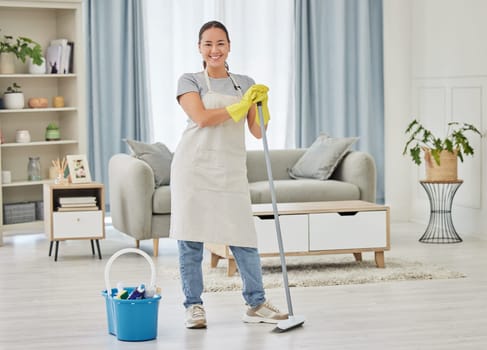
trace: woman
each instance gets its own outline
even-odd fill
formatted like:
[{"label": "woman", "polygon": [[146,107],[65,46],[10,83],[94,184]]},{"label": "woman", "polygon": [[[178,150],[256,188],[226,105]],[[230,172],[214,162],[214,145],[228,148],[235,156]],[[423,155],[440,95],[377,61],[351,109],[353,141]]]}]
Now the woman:
[{"label": "woman", "polygon": [[201,296],[203,289],[202,263],[203,253],[203,242],[228,244],[234,256],[243,282],[243,296],[248,306],[242,321],[256,323],[260,322],[275,323],[288,317],[265,300],[255,228],[253,222],[246,169],[246,157],[244,127],[246,119],[250,132],[257,138],[262,137],[260,127],[256,121],[256,109],[254,103],[265,100],[267,88],[261,85],[254,85],[254,81],[247,76],[228,73],[226,60],[230,51],[230,42],[227,30],[222,23],[213,20],[203,25],[199,33],[198,47],[203,59],[204,72],[186,73],[179,79],[177,97],[179,103],[190,119],[174,155],[171,172],[171,237],[178,240],[180,271],[185,300],[187,328],[206,328],[206,319]]}]

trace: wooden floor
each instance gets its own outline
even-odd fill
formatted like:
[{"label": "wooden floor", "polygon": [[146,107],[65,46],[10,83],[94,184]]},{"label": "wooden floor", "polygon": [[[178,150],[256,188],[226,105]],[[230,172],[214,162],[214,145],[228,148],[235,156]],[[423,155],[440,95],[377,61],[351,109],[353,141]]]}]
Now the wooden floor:
[{"label": "wooden floor", "polygon": [[[464,243],[445,245],[423,244],[417,241],[425,226],[409,224],[392,224],[391,237],[392,250],[386,253],[386,259],[391,256],[404,257],[439,265],[465,273],[467,278],[447,280],[403,281],[358,285],[291,289],[295,313],[306,316],[305,326],[282,334],[272,333],[273,325],[248,325],[239,321],[244,308],[240,292],[211,293],[204,296],[209,326],[207,330],[187,330],[183,324],[182,294],[177,279],[160,281],[163,298],[160,302],[158,336],[157,340],[138,343],[121,342],[107,333],[104,300],[100,293],[104,286],[103,274],[107,258],[119,249],[133,245],[132,241],[123,235],[112,233],[101,244],[103,260],[92,257],[89,243],[85,241],[68,241],[61,244],[58,262],[48,257],[48,242],[42,234],[6,236],[0,251],[0,349],[70,349],[253,349],[463,349],[487,349],[487,240],[464,236]],[[165,264],[174,264],[177,258],[174,241],[163,239],[160,246],[160,257],[154,260],[158,271],[163,271]],[[282,309],[286,309],[284,291],[270,288],[267,296]],[[151,242],[142,242],[142,248],[151,253]],[[373,253],[364,254],[364,259],[373,259]]]}]

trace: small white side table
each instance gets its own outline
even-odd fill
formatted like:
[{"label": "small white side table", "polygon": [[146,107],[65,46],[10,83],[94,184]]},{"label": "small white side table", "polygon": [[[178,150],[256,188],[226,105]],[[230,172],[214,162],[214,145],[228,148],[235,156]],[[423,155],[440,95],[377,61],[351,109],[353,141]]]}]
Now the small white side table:
[{"label": "small white side table", "polygon": [[[55,244],[55,253],[54,260],[57,261],[59,246],[59,241],[66,240],[80,239],[91,240],[91,245],[92,255],[95,256],[94,242],[96,245],[99,259],[102,259],[99,240],[105,238],[105,229],[104,220],[105,212],[104,185],[100,183],[84,183],[82,184],[44,184],[43,190],[44,208],[44,217],[45,231],[50,241],[49,256],[51,256],[54,242]],[[81,207],[68,211],[62,211],[58,209],[61,207],[59,199],[66,197],[95,197],[97,210],[88,210]]]},{"label": "small white side table", "polygon": [[452,221],[451,211],[453,199],[458,189],[464,181],[462,180],[458,180],[454,181],[420,181],[420,183],[425,190],[428,196],[430,204],[430,217],[428,225],[425,232],[419,240],[421,243],[458,243],[462,241],[455,228]]}]

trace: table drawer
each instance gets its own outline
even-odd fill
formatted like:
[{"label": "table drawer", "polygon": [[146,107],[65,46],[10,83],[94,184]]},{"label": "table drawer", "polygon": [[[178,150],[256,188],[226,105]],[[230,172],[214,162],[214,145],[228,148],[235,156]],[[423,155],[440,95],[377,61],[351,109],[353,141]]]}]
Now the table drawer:
[{"label": "table drawer", "polygon": [[[284,215],[279,217],[281,232],[283,240],[283,244],[285,252],[304,252],[308,251],[308,215]],[[257,233],[259,253],[263,254],[268,253],[277,253],[279,252],[276,229],[273,215],[264,217],[254,216],[254,220]]]},{"label": "table drawer", "polygon": [[77,238],[94,237],[103,238],[103,224],[104,226],[102,211],[88,211],[66,212],[53,212],[53,239],[70,238]]},{"label": "table drawer", "polygon": [[367,248],[378,248],[387,247],[387,211],[365,211],[363,212],[337,213],[332,213],[310,214],[309,218],[310,234],[309,238],[310,246],[310,251],[342,249]]}]

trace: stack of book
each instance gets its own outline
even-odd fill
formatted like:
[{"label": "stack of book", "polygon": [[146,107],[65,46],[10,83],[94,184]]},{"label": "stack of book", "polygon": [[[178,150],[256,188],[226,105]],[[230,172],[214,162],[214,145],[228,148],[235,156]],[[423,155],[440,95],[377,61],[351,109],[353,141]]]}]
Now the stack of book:
[{"label": "stack of book", "polygon": [[59,204],[58,211],[84,211],[99,210],[98,205],[97,207],[96,197],[92,196],[86,197],[59,197]]},{"label": "stack of book", "polygon": [[73,72],[73,58],[74,42],[68,41],[68,39],[61,38],[57,39],[51,40],[50,44],[46,51],[47,73],[52,74],[67,74]]}]

